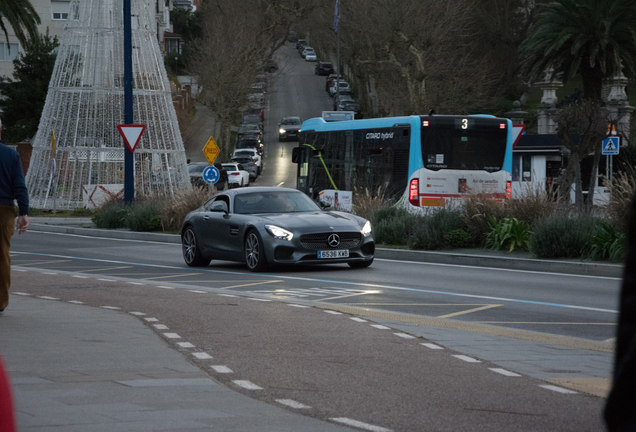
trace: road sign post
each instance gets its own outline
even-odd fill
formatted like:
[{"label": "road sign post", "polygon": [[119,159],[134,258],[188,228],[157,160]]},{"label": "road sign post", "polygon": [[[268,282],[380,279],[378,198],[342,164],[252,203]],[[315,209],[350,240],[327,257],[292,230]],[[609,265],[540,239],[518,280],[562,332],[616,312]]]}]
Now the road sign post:
[{"label": "road sign post", "polygon": [[[132,25],[131,0],[123,0],[124,59],[124,120],[125,124],[129,125],[133,123],[133,86],[132,55]],[[125,154],[124,163],[125,167],[124,192],[124,202],[127,204],[132,204],[134,200],[134,156],[132,150],[129,148],[124,150]]]},{"label": "road sign post", "polygon": [[210,137],[206,144],[202,150],[211,166],[218,156],[220,152],[220,150],[213,137]]},{"label": "road sign post", "polygon": [[620,137],[616,136],[609,136],[602,141],[602,154],[607,155],[606,162],[606,176],[611,185],[612,180],[613,166],[613,156],[619,154],[620,146]]}]

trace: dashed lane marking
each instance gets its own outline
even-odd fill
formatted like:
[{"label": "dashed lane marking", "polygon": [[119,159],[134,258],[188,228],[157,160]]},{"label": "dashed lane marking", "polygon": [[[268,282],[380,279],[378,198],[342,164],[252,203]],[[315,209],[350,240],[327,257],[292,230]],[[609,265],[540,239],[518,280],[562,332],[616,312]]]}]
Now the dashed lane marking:
[{"label": "dashed lane marking", "polygon": [[220,296],[235,298],[238,298],[239,296],[227,294],[216,294]]},{"label": "dashed lane marking", "polygon": [[311,408],[311,407],[290,399],[276,399],[276,402],[289,407],[297,409],[307,409]]},{"label": "dashed lane marking", "polygon": [[181,336],[175,333],[163,333],[164,336],[169,339],[177,339],[181,338]]},{"label": "dashed lane marking", "polygon": [[158,322],[158,319],[157,318],[149,317],[148,318],[144,318],[145,321],[150,322]]},{"label": "dashed lane marking", "polygon": [[498,368],[490,368],[488,369],[492,371],[501,374],[505,376],[512,377],[520,377],[521,375],[504,369]]},{"label": "dashed lane marking", "polygon": [[173,287],[161,286],[157,286],[157,288],[167,289],[171,290],[176,288]]},{"label": "dashed lane marking", "polygon": [[263,390],[263,388],[247,380],[235,380],[231,382],[235,383],[238,386],[248,390]]},{"label": "dashed lane marking", "polygon": [[421,345],[425,346],[430,349],[439,350],[444,350],[444,348],[435,344],[431,343],[421,343]]},{"label": "dashed lane marking", "polygon": [[113,310],[119,310],[122,308],[111,306],[100,306],[101,308]]},{"label": "dashed lane marking", "polygon": [[210,366],[215,372],[220,373],[233,373],[233,371],[231,369],[226,366],[222,365],[213,365],[211,366]]},{"label": "dashed lane marking", "polygon": [[457,358],[466,362],[473,363],[481,363],[481,361],[471,357],[463,355],[451,355],[456,358]]},{"label": "dashed lane marking", "polygon": [[49,300],[59,300],[59,298],[52,297],[46,296],[38,296],[38,298]]},{"label": "dashed lane marking", "polygon": [[546,389],[564,394],[577,394],[577,392],[559,387],[551,385],[540,385],[539,387],[545,388]]},{"label": "dashed lane marking", "polygon": [[270,302],[273,300],[268,299],[252,298],[246,298],[249,300],[265,302]]},{"label": "dashed lane marking", "polygon": [[131,281],[127,282],[128,284],[137,285],[142,286],[140,285],[145,285],[144,283],[136,282],[132,282]]},{"label": "dashed lane marking", "polygon": [[72,301],[68,301],[68,303],[76,304],[80,305],[85,303],[80,301],[70,300]]},{"label": "dashed lane marking", "polygon": [[139,312],[130,312],[130,314],[137,316],[145,316],[146,314],[147,313]]},{"label": "dashed lane marking", "polygon": [[176,344],[182,348],[193,348],[196,346],[189,342],[179,342]]},{"label": "dashed lane marking", "polygon": [[361,318],[355,317],[351,317],[350,319],[354,321],[362,323],[363,322],[368,322],[368,321]]},{"label": "dashed lane marking", "polygon": [[296,304],[288,304],[288,306],[300,308],[309,308],[309,306],[302,305]]},{"label": "dashed lane marking", "polygon": [[24,296],[30,296],[33,294],[21,292],[9,292],[12,294]]},{"label": "dashed lane marking", "polygon": [[195,352],[197,353],[192,353],[193,356],[200,360],[204,360],[210,359],[214,358],[207,353],[203,352]]},{"label": "dashed lane marking", "polygon": [[342,313],[334,311],[326,310],[323,312],[335,315],[342,315]]},{"label": "dashed lane marking", "polygon": [[377,426],[369,424],[355,420],[347,418],[330,418],[330,420],[338,423],[345,424],[349,426],[355,427],[373,432],[392,432],[392,430]]},{"label": "dashed lane marking", "polygon": [[112,282],[116,282],[116,280],[103,278],[97,279],[100,281]]},{"label": "dashed lane marking", "polygon": [[88,276],[74,275],[70,275],[75,278],[86,279],[88,278]]},{"label": "dashed lane marking", "polygon": [[159,330],[167,330],[169,329],[166,325],[160,324],[154,324],[153,327]]},{"label": "dashed lane marking", "polygon": [[202,293],[207,294],[207,292],[206,291],[194,290],[188,290],[189,292],[194,293]]},{"label": "dashed lane marking", "polygon": [[382,325],[376,324],[372,324],[371,326],[375,328],[383,330],[387,330],[391,328]]},{"label": "dashed lane marking", "polygon": [[394,335],[395,335],[402,338],[407,339],[415,339],[415,337],[411,335],[404,333],[394,333]]},{"label": "dashed lane marking", "polygon": [[443,315],[438,317],[439,318],[448,318],[457,316],[471,313],[489,309],[499,307],[503,305],[499,304],[493,304],[491,305],[486,305],[464,311]]}]

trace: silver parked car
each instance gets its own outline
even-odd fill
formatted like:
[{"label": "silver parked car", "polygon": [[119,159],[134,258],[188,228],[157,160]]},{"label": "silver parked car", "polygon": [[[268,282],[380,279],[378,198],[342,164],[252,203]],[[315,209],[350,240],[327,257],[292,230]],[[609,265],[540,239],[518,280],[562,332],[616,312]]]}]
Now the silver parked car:
[{"label": "silver parked car", "polygon": [[251,271],[261,271],[270,265],[285,264],[347,263],[350,267],[368,267],[373,263],[375,248],[374,234],[370,222],[358,216],[342,212],[321,210],[315,202],[299,190],[276,187],[253,187],[255,188],[229,190],[215,196],[200,208],[188,214],[183,223],[181,231],[183,257],[189,267],[207,266],[212,259],[245,262]]}]

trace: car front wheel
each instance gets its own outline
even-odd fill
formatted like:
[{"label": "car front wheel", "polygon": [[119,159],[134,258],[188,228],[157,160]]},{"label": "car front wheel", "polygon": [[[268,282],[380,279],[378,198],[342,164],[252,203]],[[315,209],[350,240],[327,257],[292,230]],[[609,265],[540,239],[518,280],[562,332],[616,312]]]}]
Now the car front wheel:
[{"label": "car front wheel", "polygon": [[262,240],[255,230],[250,230],[245,239],[244,249],[246,262],[249,270],[253,272],[262,271],[267,265],[263,249]]},{"label": "car front wheel", "polygon": [[212,261],[203,257],[198,247],[196,236],[192,228],[193,227],[187,227],[182,236],[182,250],[185,263],[191,267],[205,267]]}]

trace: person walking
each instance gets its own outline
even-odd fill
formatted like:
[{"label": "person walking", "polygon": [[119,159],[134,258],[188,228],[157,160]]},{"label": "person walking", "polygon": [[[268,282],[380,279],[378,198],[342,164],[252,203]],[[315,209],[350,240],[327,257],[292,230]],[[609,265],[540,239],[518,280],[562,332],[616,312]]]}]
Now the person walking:
[{"label": "person walking", "polygon": [[[29,201],[19,154],[13,149],[0,142],[0,313],[1,315],[9,303],[10,273],[10,257],[9,252],[11,239],[14,230],[16,214],[13,200],[17,200],[19,209],[19,216],[17,222],[17,230],[20,235],[27,231],[29,224],[28,209]],[[2,124],[0,119],[0,138],[1,140]]]}]

